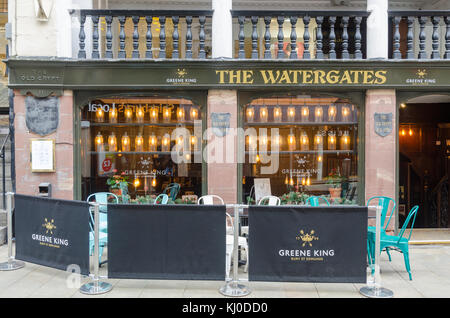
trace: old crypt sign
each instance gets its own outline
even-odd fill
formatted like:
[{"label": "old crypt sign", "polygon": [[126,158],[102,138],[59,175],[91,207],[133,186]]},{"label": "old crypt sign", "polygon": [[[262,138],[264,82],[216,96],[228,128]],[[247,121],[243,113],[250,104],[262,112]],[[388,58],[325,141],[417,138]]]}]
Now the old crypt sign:
[{"label": "old crypt sign", "polygon": [[41,136],[45,136],[55,132],[58,126],[59,118],[59,98],[55,96],[51,97],[43,98],[36,98],[32,96],[27,96],[25,100],[26,116],[26,125],[30,132],[37,134]]}]

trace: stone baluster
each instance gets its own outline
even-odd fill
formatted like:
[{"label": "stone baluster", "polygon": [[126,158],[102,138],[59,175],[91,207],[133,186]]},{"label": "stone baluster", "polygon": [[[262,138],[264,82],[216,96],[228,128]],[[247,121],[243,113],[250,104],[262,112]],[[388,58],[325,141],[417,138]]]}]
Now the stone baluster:
[{"label": "stone baluster", "polygon": [[278,26],[278,33],[277,37],[278,43],[278,49],[277,58],[280,59],[284,58],[283,44],[284,40],[283,26],[284,22],[284,17],[282,16],[278,16],[277,20]]},{"label": "stone baluster", "polygon": [[80,17],[80,23],[79,42],[79,47],[78,58],[83,59],[87,58],[86,57],[85,45],[85,41],[86,35],[85,36],[84,26],[86,19],[86,15],[82,14]]},{"label": "stone baluster", "polygon": [[126,20],[126,16],[119,16],[118,18],[120,26],[119,37],[119,47],[118,58],[126,58],[125,43],[125,34],[124,27]]},{"label": "stone baluster", "polygon": [[140,57],[139,50],[139,37],[138,26],[140,19],[140,17],[138,16],[132,16],[133,26],[134,24],[133,37],[133,45],[132,58],[138,58]]},{"label": "stone baluster", "polygon": [[291,27],[291,35],[290,33],[291,46],[290,59],[296,59],[298,58],[297,47],[297,36],[296,32],[297,16],[292,16],[290,17]]},{"label": "stone baluster", "polygon": [[93,42],[92,59],[96,59],[100,58],[99,49],[98,51],[99,45],[99,34],[98,30],[99,16],[93,16],[91,17],[93,24],[93,31],[92,38]]}]

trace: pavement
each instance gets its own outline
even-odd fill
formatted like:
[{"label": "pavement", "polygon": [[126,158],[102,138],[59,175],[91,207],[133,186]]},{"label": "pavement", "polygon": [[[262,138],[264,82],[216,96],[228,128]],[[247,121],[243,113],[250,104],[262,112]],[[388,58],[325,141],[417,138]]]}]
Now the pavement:
[{"label": "pavement", "polygon": [[[219,293],[219,289],[225,285],[224,281],[152,280],[118,279],[102,279],[112,284],[113,288],[110,292],[93,296],[80,293],[79,286],[91,280],[90,278],[26,262],[26,267],[18,270],[6,272],[0,272],[0,298],[131,298],[228,298]],[[419,232],[414,237],[416,244],[410,245],[410,258],[413,280],[410,281],[404,266],[403,255],[395,251],[391,252],[392,262],[388,260],[386,253],[382,253],[380,260],[381,278],[381,286],[392,291],[395,298],[450,298],[450,244],[446,244],[444,239],[450,232],[449,228],[440,235],[433,234],[437,236],[425,241],[433,235]],[[247,298],[366,298],[359,291],[366,284],[306,283],[253,282],[248,282],[247,274],[243,272],[243,266],[239,266],[239,276],[241,283],[249,287],[251,291]],[[2,245],[0,249],[0,262],[7,261],[7,245]],[[106,264],[101,268],[100,275],[106,276]]]}]

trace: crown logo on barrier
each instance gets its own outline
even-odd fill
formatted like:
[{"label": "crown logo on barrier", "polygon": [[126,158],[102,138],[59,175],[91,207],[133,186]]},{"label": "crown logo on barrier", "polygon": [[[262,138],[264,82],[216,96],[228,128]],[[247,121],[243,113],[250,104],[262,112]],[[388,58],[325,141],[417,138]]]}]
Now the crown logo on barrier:
[{"label": "crown logo on barrier", "polygon": [[311,233],[306,233],[302,230],[300,230],[300,234],[296,237],[297,240],[301,240],[303,242],[302,247],[304,247],[307,243],[311,248],[312,244],[311,242],[314,240],[318,240],[320,238],[314,235],[316,231],[312,230],[309,232]]},{"label": "crown logo on barrier", "polygon": [[53,234],[53,230],[57,228],[56,227],[54,224],[54,219],[51,219],[51,221],[48,221],[46,217],[44,220],[44,224],[41,225],[46,229],[46,233],[47,235],[50,231],[50,234]]},{"label": "crown logo on barrier", "polygon": [[418,69],[417,73],[415,74],[420,78],[424,78],[427,74],[427,73],[426,69]]},{"label": "crown logo on barrier", "polygon": [[187,73],[186,69],[177,69],[177,75],[180,77],[184,77]]}]

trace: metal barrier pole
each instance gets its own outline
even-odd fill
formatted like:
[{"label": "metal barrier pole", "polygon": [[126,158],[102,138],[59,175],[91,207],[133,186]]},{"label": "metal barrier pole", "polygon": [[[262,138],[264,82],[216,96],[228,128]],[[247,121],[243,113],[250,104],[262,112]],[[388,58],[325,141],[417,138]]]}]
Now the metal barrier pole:
[{"label": "metal barrier pole", "polygon": [[93,281],[85,284],[80,287],[80,292],[84,294],[94,295],[101,294],[108,292],[112,289],[112,285],[106,282],[101,282],[99,279],[99,221],[100,223],[99,216],[99,203],[90,203],[94,208],[94,272]]},{"label": "metal barrier pole", "polygon": [[233,222],[234,224],[233,229],[234,227],[233,236],[234,237],[233,244],[233,276],[232,281],[227,283],[219,289],[220,293],[226,296],[235,297],[240,297],[249,295],[251,291],[248,287],[242,284],[239,284],[238,275],[238,259],[239,237],[239,221],[240,211],[243,206],[236,204],[234,206],[234,218]]},{"label": "metal barrier pole", "polygon": [[381,224],[380,226],[381,218],[381,213],[382,207],[377,205],[376,212],[376,216],[375,239],[375,253],[374,257],[375,261],[374,268],[374,283],[370,286],[368,285],[360,289],[360,293],[367,297],[374,298],[389,298],[393,297],[393,293],[391,290],[381,287],[381,281],[379,261],[380,255],[380,242]]},{"label": "metal barrier pole", "polygon": [[25,266],[25,263],[21,261],[17,261],[13,255],[12,248],[12,213],[13,209],[12,205],[14,193],[8,192],[7,195],[6,205],[7,209],[7,233],[8,255],[8,261],[0,264],[0,271],[10,271],[14,270],[19,269]]}]

